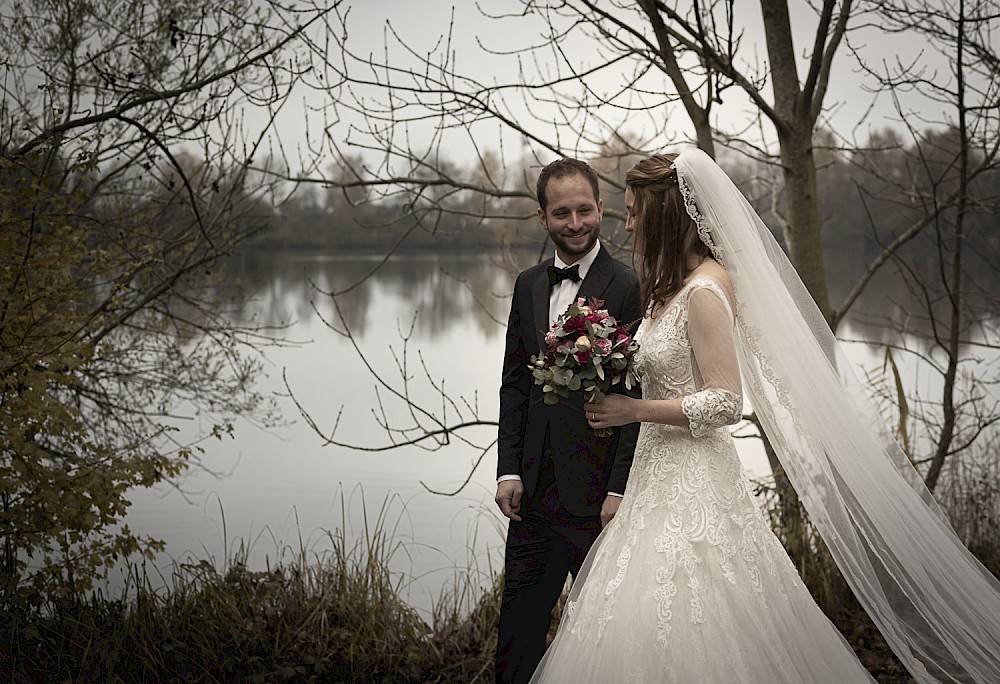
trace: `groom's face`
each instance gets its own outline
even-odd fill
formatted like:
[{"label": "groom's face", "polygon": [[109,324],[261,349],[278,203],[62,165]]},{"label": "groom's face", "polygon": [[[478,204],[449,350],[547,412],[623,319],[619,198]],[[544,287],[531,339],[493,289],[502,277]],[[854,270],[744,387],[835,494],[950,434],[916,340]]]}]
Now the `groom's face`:
[{"label": "groom's face", "polygon": [[589,182],[582,174],[549,179],[545,191],[547,206],[545,210],[539,208],[537,212],[542,225],[548,233],[557,250],[559,257],[567,264],[572,264],[592,249],[599,235],[600,224],[603,214],[603,206],[602,201],[594,197],[593,190]]}]

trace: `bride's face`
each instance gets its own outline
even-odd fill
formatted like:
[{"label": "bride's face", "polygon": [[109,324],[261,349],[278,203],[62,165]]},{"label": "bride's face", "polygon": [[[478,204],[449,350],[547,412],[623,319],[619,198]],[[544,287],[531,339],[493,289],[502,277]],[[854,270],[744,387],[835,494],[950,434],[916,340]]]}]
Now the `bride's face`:
[{"label": "bride's face", "polygon": [[634,223],[635,219],[634,214],[635,195],[631,187],[626,186],[625,195],[625,206],[627,214],[625,228],[627,232],[631,233],[635,231]]}]

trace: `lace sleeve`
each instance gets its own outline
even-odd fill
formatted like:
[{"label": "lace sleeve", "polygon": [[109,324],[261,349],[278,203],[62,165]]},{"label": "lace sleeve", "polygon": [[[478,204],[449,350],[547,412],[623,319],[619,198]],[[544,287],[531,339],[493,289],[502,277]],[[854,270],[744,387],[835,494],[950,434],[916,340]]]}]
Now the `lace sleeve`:
[{"label": "lace sleeve", "polygon": [[742,415],[742,397],[728,390],[715,388],[709,388],[683,398],[681,405],[684,415],[688,418],[691,434],[695,437],[701,437],[707,435],[714,429],[738,422]]},{"label": "lace sleeve", "polygon": [[734,317],[727,296],[715,282],[706,279],[705,283],[691,289],[688,302],[688,335],[692,350],[698,391],[684,397],[680,406],[688,420],[691,433],[694,437],[703,437],[718,428],[737,423],[742,418],[742,390],[739,367],[733,336]]}]

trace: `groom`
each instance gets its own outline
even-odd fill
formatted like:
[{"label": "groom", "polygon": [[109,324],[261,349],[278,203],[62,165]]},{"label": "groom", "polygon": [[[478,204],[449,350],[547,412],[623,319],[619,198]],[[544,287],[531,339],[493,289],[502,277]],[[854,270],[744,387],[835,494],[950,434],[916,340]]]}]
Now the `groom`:
[{"label": "groom", "polygon": [[555,247],[555,257],[526,270],[516,280],[507,331],[500,398],[497,505],[509,520],[505,554],[505,574],[496,657],[496,683],[509,684],[527,682],[545,651],[551,613],[569,573],[576,575],[589,548],[601,530],[615,515],[625,488],[639,427],[637,423],[617,428],[612,436],[601,439],[586,423],[582,391],[553,405],[544,404],[542,386],[534,384],[527,362],[545,347],[543,337],[553,322],[578,297],[603,299],[610,314],[624,325],[642,318],[637,277],[628,266],[612,258],[598,240],[603,210],[596,173],[587,163],[566,157],[544,167],[537,181],[538,217]]}]

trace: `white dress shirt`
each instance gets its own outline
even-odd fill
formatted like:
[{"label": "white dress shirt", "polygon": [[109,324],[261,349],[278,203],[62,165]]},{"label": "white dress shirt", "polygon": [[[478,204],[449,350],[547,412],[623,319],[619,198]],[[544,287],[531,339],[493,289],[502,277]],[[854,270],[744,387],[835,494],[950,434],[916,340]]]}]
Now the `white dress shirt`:
[{"label": "white dress shirt", "polygon": [[[579,274],[581,281],[577,282],[567,278],[553,286],[550,294],[549,305],[549,319],[550,325],[555,321],[557,317],[566,311],[570,304],[576,300],[579,289],[583,279],[585,279],[601,248],[601,244],[598,240],[591,250],[574,263],[579,266]],[[554,258],[554,267],[565,268],[574,264],[567,264],[562,261],[557,253]]]}]

